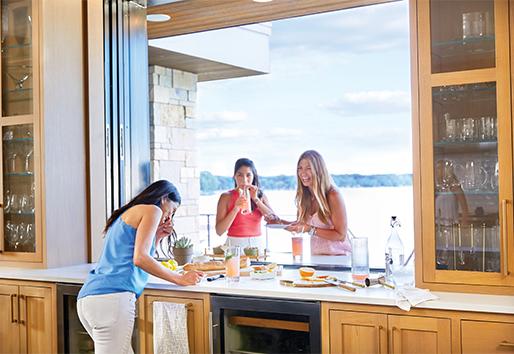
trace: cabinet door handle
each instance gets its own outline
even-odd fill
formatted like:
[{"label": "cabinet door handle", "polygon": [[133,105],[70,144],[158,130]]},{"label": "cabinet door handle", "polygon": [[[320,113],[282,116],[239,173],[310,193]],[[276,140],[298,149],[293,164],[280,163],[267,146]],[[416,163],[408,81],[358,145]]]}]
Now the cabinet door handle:
[{"label": "cabinet door handle", "polygon": [[25,322],[22,318],[21,319],[22,315],[21,309],[23,308],[24,311],[23,312],[24,316],[22,317],[26,317],[26,305],[25,296],[23,295],[19,295],[19,311],[18,309],[19,318],[18,322],[22,325],[26,324],[25,323]]},{"label": "cabinet door handle", "polygon": [[17,294],[12,294],[10,295],[11,317],[11,323],[17,323],[18,321],[17,317],[19,316],[17,314],[15,319],[14,313],[14,309],[15,307],[18,308]]},{"label": "cabinet door handle", "polygon": [[512,343],[508,341],[503,341],[499,343],[499,346],[507,347],[511,347],[514,348],[514,343]]},{"label": "cabinet door handle", "polygon": [[383,328],[383,326],[382,325],[378,325],[377,327],[376,325],[377,333],[377,353],[381,354],[381,346],[380,333]]},{"label": "cabinet door handle", "polygon": [[503,276],[505,277],[509,275],[508,264],[508,248],[507,241],[508,243],[507,232],[507,206],[508,202],[505,198],[501,202],[501,212],[502,216],[501,225],[501,230],[503,261],[503,266],[501,271]]}]

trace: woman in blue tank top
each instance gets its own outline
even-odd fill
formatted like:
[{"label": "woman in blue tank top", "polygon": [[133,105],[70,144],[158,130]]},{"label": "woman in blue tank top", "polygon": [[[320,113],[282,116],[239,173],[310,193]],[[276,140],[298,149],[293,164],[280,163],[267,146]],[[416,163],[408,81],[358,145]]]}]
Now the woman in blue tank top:
[{"label": "woman in blue tank top", "polygon": [[172,219],[176,209],[180,206],[181,198],[175,186],[169,181],[161,180],[153,183],[127,204],[114,212],[109,219],[104,230],[105,234],[104,249],[95,269],[91,271],[78,296],[77,311],[81,322],[95,343],[95,353],[133,353],[131,346],[131,339],[135,317],[135,299],[140,296],[148,281],[149,274],[179,285],[193,285],[200,281],[203,273],[193,271],[180,275],[170,271],[153,258],[155,247],[164,237],[174,233]]}]

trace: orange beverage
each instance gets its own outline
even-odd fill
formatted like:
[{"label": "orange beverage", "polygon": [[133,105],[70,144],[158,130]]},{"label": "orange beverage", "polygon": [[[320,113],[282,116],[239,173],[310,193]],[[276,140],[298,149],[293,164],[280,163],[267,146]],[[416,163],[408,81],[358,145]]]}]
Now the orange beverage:
[{"label": "orange beverage", "polygon": [[251,201],[249,189],[245,188],[247,189],[239,189],[239,195],[244,197],[245,198],[245,202],[242,207],[241,210],[241,214],[246,214],[251,213]]},{"label": "orange beverage", "polygon": [[240,277],[240,246],[234,246],[226,249],[225,254],[225,259],[226,275],[227,281],[232,282],[238,282]]},{"label": "orange beverage", "polygon": [[291,238],[292,242],[292,253],[293,257],[301,257],[303,252],[303,238],[301,237],[294,236]]}]

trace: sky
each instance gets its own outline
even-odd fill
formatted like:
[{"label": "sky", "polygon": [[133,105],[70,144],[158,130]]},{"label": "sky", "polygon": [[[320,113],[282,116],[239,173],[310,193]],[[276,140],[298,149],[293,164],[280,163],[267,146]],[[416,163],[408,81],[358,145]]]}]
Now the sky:
[{"label": "sky", "polygon": [[305,150],[314,149],[322,153],[331,174],[359,173],[363,174],[412,173],[409,30],[407,1],[402,1],[272,22],[270,42],[270,74],[198,83],[198,118],[196,122],[199,163],[200,170],[226,176],[232,175],[234,162],[241,157],[248,157],[255,162],[260,176],[295,175],[298,156]]}]

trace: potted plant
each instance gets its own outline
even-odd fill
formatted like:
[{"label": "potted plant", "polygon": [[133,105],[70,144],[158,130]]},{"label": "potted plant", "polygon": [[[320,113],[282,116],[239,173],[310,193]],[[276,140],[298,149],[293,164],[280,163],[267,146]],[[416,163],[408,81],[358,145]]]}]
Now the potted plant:
[{"label": "potted plant", "polygon": [[193,255],[193,245],[191,239],[186,237],[182,237],[174,240],[173,249],[173,255],[175,260],[177,261],[178,265],[183,265],[187,263],[191,262]]}]

